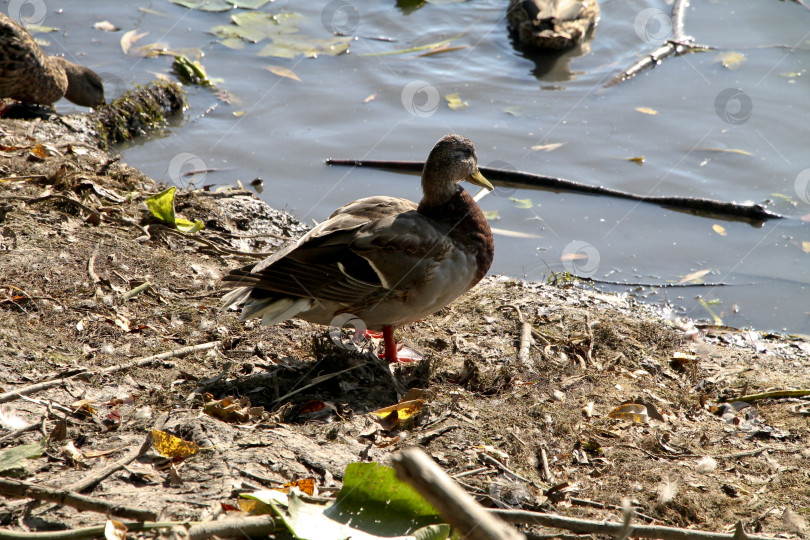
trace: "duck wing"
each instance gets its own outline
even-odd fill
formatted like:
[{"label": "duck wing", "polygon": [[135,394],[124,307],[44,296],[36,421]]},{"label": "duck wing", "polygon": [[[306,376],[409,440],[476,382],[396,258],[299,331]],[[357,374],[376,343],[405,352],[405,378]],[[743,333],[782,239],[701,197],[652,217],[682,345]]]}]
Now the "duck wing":
[{"label": "duck wing", "polygon": [[0,98],[8,97],[24,103],[47,105],[59,100],[64,94],[67,88],[67,79],[63,70],[57,68],[36,43],[27,31],[6,15],[0,13]]},{"label": "duck wing", "polygon": [[409,200],[387,197],[372,197],[353,202],[339,209],[300,240],[259,263],[232,271],[223,279],[241,287],[225,296],[226,306],[251,300],[276,299],[280,296],[306,298],[337,303],[350,308],[360,307],[410,285],[419,274],[418,265],[443,237],[432,221],[416,212],[417,205]]}]

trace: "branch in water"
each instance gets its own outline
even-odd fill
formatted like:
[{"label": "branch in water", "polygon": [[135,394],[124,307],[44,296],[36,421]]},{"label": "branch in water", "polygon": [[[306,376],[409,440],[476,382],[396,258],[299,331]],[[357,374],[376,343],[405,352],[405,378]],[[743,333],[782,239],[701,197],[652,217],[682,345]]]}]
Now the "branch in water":
[{"label": "branch in water", "polygon": [[[758,204],[750,205],[699,198],[668,196],[644,196],[600,186],[594,186],[573,181],[519,171],[480,167],[481,172],[491,181],[504,187],[523,187],[599,195],[654,204],[699,215],[710,215],[729,220],[745,220],[757,225],[769,219],[783,219],[785,216],[771,212]],[[330,165],[368,167],[415,173],[421,172],[424,166],[423,162],[411,161],[343,160],[329,159],[325,162]]]}]

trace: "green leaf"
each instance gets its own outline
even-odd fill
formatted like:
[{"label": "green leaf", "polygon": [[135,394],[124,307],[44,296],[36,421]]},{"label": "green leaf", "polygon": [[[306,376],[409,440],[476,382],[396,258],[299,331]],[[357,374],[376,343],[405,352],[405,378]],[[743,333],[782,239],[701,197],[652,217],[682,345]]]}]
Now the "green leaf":
[{"label": "green leaf", "polygon": [[25,471],[24,459],[36,459],[40,457],[47,448],[47,438],[43,438],[39,442],[0,450],[0,476],[16,476],[20,475],[15,473]]},{"label": "green leaf", "polygon": [[172,3],[191,9],[210,12],[221,12],[231,10],[234,6],[230,3],[223,0],[170,0]]},{"label": "green leaf", "polygon": [[176,191],[176,187],[171,187],[155,195],[149,197],[144,201],[154,217],[175,226],[175,220],[174,198]]},{"label": "green leaf", "polygon": [[192,222],[183,218],[176,218],[175,223],[176,228],[182,232],[192,234],[190,233],[195,233],[203,229],[204,225],[202,221],[198,219]]},{"label": "green leaf", "polygon": [[204,228],[203,222],[198,219],[192,222],[183,218],[176,217],[174,205],[174,200],[176,192],[176,187],[171,187],[155,195],[148,197],[145,202],[153,216],[167,223],[178,230],[185,233],[195,233]]},{"label": "green leaf", "polygon": [[374,463],[352,463],[347,466],[342,489],[338,494],[336,502],[323,513],[332,519],[341,523],[351,523],[353,527],[374,534],[385,536],[409,534],[422,527],[443,522],[434,508],[410,486],[397,478],[393,469]]},{"label": "green leaf", "polygon": [[509,200],[513,202],[516,208],[523,209],[528,209],[533,207],[533,203],[531,199],[527,198],[528,199],[521,199],[510,197]]},{"label": "green leaf", "polygon": [[274,0],[226,0],[236,8],[247,9],[257,9],[262,7],[268,3],[272,2]]},{"label": "green leaf", "polygon": [[172,68],[177,77],[185,84],[199,85],[207,87],[212,86],[213,82],[208,76],[204,66],[197,61],[192,61],[184,55],[175,55]]},{"label": "green leaf", "polygon": [[430,525],[417,530],[412,533],[416,540],[446,540],[450,534],[451,528],[449,524],[437,524],[435,525]]},{"label": "green leaf", "polygon": [[468,107],[468,103],[461,100],[458,93],[453,93],[445,95],[445,99],[447,100],[449,108],[453,110],[462,110]]},{"label": "green leaf", "polygon": [[215,12],[220,12],[227,11],[233,8],[233,6],[223,0],[169,0],[173,3],[190,9],[194,9],[202,11]]}]

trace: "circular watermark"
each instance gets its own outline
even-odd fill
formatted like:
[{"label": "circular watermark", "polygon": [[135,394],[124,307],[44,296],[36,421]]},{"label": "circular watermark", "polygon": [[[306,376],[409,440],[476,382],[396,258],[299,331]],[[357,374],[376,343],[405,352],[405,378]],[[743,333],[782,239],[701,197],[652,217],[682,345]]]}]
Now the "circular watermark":
[{"label": "circular watermark", "polygon": [[114,74],[106,72],[102,72],[97,74],[101,78],[104,88],[104,96],[107,103],[119,98],[128,90],[127,85],[124,80]]},{"label": "circular watermark", "polygon": [[566,271],[571,274],[577,276],[591,278],[596,272],[600,263],[600,258],[599,251],[592,245],[583,241],[576,240],[571,242],[564,248],[561,260]]},{"label": "circular watermark", "polygon": [[670,15],[656,8],[646,8],[637,14],[634,21],[634,30],[639,39],[647,43],[654,44],[660,44],[666,41],[673,36],[673,28],[672,19]]},{"label": "circular watermark", "polygon": [[800,200],[806,204],[810,204],[810,168],[806,168],[798,174],[794,182],[794,190]]},{"label": "circular watermark", "polygon": [[[367,326],[363,320],[350,313],[343,313],[334,317],[329,325],[328,335],[331,341],[337,346],[343,349],[355,352],[361,351],[368,341],[365,334]],[[350,337],[343,331],[346,327],[353,331]]]},{"label": "circular watermark", "polygon": [[174,156],[169,163],[167,170],[167,174],[172,183],[178,186],[184,187],[204,182],[207,172],[206,164],[198,155],[186,152],[182,152]]},{"label": "circular watermark", "polygon": [[417,117],[424,118],[432,116],[438,109],[440,101],[440,95],[436,87],[425,81],[420,80],[416,80],[408,83],[403,89],[401,95],[401,102],[406,111],[412,115]]},{"label": "circular watermark", "polygon": [[489,485],[489,495],[494,504],[499,507],[506,509],[521,508],[531,499],[531,495],[524,485],[516,480],[505,475],[500,475]]},{"label": "circular watermark", "polygon": [[44,0],[10,0],[8,8],[8,16],[15,20],[21,25],[25,27],[29,25],[39,25],[44,21],[47,11],[46,5]]},{"label": "circular watermark", "polygon": [[360,15],[356,8],[351,4],[344,0],[331,0],[324,8],[321,12],[321,20],[324,27],[328,32],[337,35],[350,35],[354,33],[358,26],[360,21]]},{"label": "circular watermark", "polygon": [[753,107],[753,103],[749,95],[739,89],[733,88],[728,88],[717,94],[714,104],[715,111],[718,117],[724,122],[733,125],[741,125],[748,121],[751,116]]},{"label": "circular watermark", "polygon": [[[516,171],[517,169],[510,163],[500,160],[495,160],[485,165],[486,168],[497,169],[505,171]],[[497,197],[508,198],[512,197],[518,189],[514,187],[507,187],[497,186],[492,194]]]}]

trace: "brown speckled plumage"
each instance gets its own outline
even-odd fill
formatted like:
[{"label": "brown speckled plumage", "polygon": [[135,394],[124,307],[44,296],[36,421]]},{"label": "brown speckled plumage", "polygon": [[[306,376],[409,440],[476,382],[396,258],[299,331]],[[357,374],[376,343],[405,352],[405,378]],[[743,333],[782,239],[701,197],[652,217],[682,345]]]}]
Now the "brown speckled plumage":
[{"label": "brown speckled plumage", "polygon": [[569,49],[581,43],[595,27],[599,18],[600,10],[597,0],[510,0],[507,10],[507,22],[523,44],[543,49],[556,50]]},{"label": "brown speckled plumage", "polygon": [[93,107],[104,104],[103,84],[99,76],[89,69],[67,61],[63,58],[46,55],[26,30],[6,15],[0,13],[0,98],[9,98],[26,104],[49,105],[64,97],[79,105]]},{"label": "brown speckled plumage", "polygon": [[435,312],[474,286],[488,271],[493,259],[494,249],[492,234],[485,217],[473,199],[458,183],[465,180],[489,189],[493,186],[478,172],[476,152],[471,141],[459,135],[447,135],[436,144],[427,159],[422,176],[423,197],[419,205],[405,199],[384,196],[361,199],[339,209],[300,240],[258,264],[231,271],[223,280],[238,286],[225,297],[225,305],[243,305],[241,320],[260,316],[264,324],[272,325],[294,317],[321,324],[343,324],[335,319],[350,314],[372,330],[382,329],[386,340],[386,355],[390,362],[398,358],[393,343],[393,328],[419,320]]}]

